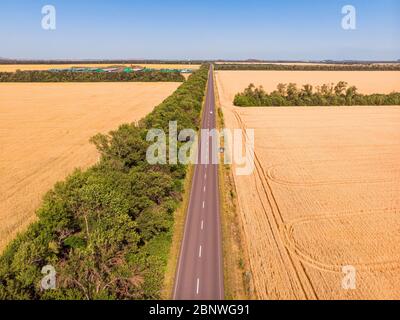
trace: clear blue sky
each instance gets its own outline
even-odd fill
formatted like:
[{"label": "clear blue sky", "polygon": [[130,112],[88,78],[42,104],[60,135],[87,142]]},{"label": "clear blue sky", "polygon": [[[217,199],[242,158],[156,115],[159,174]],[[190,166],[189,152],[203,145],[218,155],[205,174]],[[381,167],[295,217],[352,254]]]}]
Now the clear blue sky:
[{"label": "clear blue sky", "polygon": [[[331,59],[364,59],[383,60],[400,59],[400,0],[241,0],[184,0],[108,0],[0,0],[0,57],[32,59],[89,59],[147,58],[174,59],[245,59],[249,58],[298,60]],[[53,4],[57,10],[57,30],[44,32],[41,27],[41,7],[47,4]],[[357,8],[357,30],[346,31],[341,28],[341,7],[349,3]]]}]

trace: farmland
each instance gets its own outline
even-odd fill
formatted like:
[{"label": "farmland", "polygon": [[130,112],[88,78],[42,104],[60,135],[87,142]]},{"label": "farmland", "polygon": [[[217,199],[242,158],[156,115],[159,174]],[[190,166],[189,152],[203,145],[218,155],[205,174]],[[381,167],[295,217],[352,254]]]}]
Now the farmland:
[{"label": "farmland", "polygon": [[[111,64],[92,64],[88,63],[83,65],[77,64],[8,64],[4,64],[0,65],[0,72],[14,72],[18,70],[24,71],[27,70],[31,71],[36,70],[60,69],[64,69],[83,66],[88,67],[98,68],[107,67]],[[140,66],[151,69],[187,69],[187,68],[195,70],[199,68],[201,65],[178,64],[140,64],[139,62],[138,66]]]},{"label": "farmland", "polygon": [[350,72],[334,71],[297,71],[293,72],[289,71],[218,71],[217,73],[220,80],[220,85],[227,99],[232,102],[236,94],[243,91],[252,82],[256,87],[261,86],[268,92],[274,91],[279,83],[296,83],[300,87],[305,84],[309,84],[315,87],[328,83],[337,83],[344,80],[348,83],[357,87],[359,92],[363,94],[372,94],[377,93],[388,94],[394,91],[400,92],[400,72],[392,71],[380,71],[362,72],[354,71]]},{"label": "farmland", "polygon": [[[172,94],[137,123],[124,124],[107,134],[97,133],[91,140],[99,152],[99,161],[86,170],[76,170],[64,181],[57,183],[46,195],[37,213],[38,219],[28,229],[13,240],[0,258],[0,299],[101,300],[160,299],[174,219],[173,214],[182,199],[183,183],[187,173],[187,165],[166,165],[152,166],[145,160],[149,143],[146,139],[147,131],[155,127],[166,129],[171,121],[176,119],[188,128],[198,129],[200,122],[199,118],[208,75],[208,65],[196,72]],[[43,265],[51,261],[57,273],[57,289],[47,291],[37,285],[43,277],[41,273]]]},{"label": "farmland", "polygon": [[43,195],[58,181],[63,179],[77,167],[85,168],[96,162],[99,157],[95,147],[89,143],[89,139],[99,132],[105,133],[125,122],[131,122],[142,118],[176,89],[181,83],[100,83],[72,84],[0,84],[0,91],[0,211],[0,250],[20,231],[24,230],[35,218],[34,212],[40,203]]},{"label": "farmland", "polygon": [[[252,82],[274,90],[279,82],[311,83],[317,85],[344,80],[355,85],[364,93],[388,93],[394,90],[399,91],[399,73],[357,73],[315,72],[305,74],[301,72],[242,72],[218,71],[217,84],[227,128],[255,128],[255,158],[256,168],[252,176],[235,176],[240,218],[257,296],[262,299],[400,299],[400,255],[397,247],[400,240],[400,169],[400,107],[338,107],[238,108],[232,105],[234,95]],[[353,266],[356,270],[356,290],[346,290],[342,288],[343,266]]]},{"label": "farmland", "polygon": [[216,65],[216,70],[222,70],[226,71],[230,70],[235,71],[251,71],[249,70],[256,71],[303,71],[367,71],[400,71],[400,64],[396,63],[392,63],[350,64],[335,64],[327,63],[329,64],[307,63],[263,63],[259,64],[255,63],[246,64],[237,63],[233,64],[220,64]]}]

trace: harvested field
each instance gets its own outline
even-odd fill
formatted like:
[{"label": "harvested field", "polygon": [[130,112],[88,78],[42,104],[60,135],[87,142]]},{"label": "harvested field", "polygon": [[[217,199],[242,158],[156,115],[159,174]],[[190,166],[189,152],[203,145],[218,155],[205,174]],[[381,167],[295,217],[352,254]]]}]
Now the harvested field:
[{"label": "harvested field", "polygon": [[232,103],[236,94],[243,91],[251,82],[257,86],[263,86],[266,91],[270,93],[275,90],[279,83],[297,83],[299,87],[305,84],[310,84],[315,86],[332,83],[336,84],[340,81],[346,81],[350,85],[354,85],[358,88],[358,92],[364,94],[372,94],[377,93],[388,94],[394,91],[400,92],[400,72],[394,71],[301,71],[218,71],[217,73],[220,80],[220,86],[227,99]]},{"label": "harvested field", "polygon": [[[84,65],[76,64],[62,64],[42,65],[38,64],[28,65],[6,65],[2,64],[4,65],[0,65],[0,72],[14,72],[18,69],[22,71],[29,70],[38,70],[59,69],[63,69],[75,67],[97,67],[101,68],[102,67],[107,67],[111,64],[82,64]],[[137,64],[140,66],[148,68],[159,69],[199,69],[200,65],[189,65],[167,64]],[[130,66],[129,64],[125,66]]]},{"label": "harvested field", "polygon": [[43,196],[58,181],[62,180],[77,167],[85,168],[95,163],[99,157],[94,147],[89,142],[90,138],[100,132],[104,133],[117,128],[120,124],[141,119],[175,90],[181,83],[130,83],[36,84],[0,84],[0,251],[20,231],[24,230],[35,218],[34,212],[40,203]]},{"label": "harvested field", "polygon": [[[257,296],[262,299],[400,299],[400,253],[398,247],[400,233],[400,107],[338,107],[238,108],[232,106],[232,99],[237,90],[251,82],[263,81],[264,87],[268,85],[266,74],[270,75],[271,82],[277,82],[277,76],[267,72],[217,72],[217,80],[226,126],[230,128],[255,128],[255,141],[256,169],[252,176],[235,176],[240,215],[243,225],[243,233],[247,246]],[[342,283],[345,275],[342,268],[349,265],[356,267],[356,290],[343,290]],[[343,79],[367,90],[365,79],[357,78],[355,71]],[[380,93],[392,81],[385,77],[375,81]],[[294,81],[287,77],[279,80],[285,82]],[[325,77],[322,81],[336,81]],[[305,82],[312,82],[315,77],[311,77]]]}]

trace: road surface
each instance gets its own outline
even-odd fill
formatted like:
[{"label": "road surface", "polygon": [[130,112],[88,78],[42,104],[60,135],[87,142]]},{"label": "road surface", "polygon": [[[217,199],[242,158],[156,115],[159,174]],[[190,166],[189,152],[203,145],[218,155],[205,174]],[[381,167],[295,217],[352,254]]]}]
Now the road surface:
[{"label": "road surface", "polygon": [[[221,232],[219,198],[218,164],[207,164],[202,162],[195,166],[191,192],[185,226],[184,234],[175,282],[174,295],[174,300],[224,300],[224,294]],[[216,116],[213,70],[211,66],[209,75],[207,92],[202,121],[202,129],[214,129],[216,125]],[[204,143],[199,142],[199,157],[203,146],[208,152],[207,157],[211,163],[212,144],[210,139]]]}]

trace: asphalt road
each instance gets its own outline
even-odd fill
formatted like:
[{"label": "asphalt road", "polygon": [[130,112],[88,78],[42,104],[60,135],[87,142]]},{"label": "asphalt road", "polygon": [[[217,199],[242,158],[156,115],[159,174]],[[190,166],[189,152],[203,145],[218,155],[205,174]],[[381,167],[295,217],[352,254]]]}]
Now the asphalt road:
[{"label": "asphalt road", "polygon": [[[193,180],[182,245],[175,282],[174,295],[174,300],[224,300],[224,292],[222,254],[222,242],[220,218],[218,174],[218,165],[202,163],[195,165]],[[212,129],[216,127],[216,116],[213,71],[211,66],[209,75],[207,95],[203,112],[202,129]],[[204,139],[209,141],[199,142],[199,152],[206,148],[208,156],[204,156],[212,163],[212,146],[211,139]]]}]

